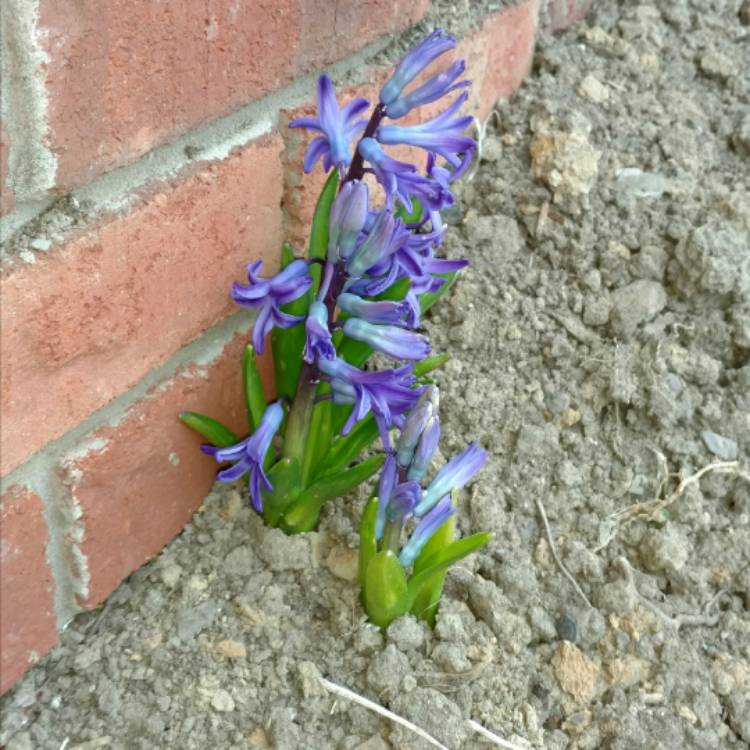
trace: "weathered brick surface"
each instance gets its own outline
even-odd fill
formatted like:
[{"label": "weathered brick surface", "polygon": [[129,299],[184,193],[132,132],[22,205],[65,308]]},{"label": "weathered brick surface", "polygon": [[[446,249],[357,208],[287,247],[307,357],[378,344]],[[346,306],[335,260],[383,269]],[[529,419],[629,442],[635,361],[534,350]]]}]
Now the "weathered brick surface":
[{"label": "weathered brick surface", "polygon": [[510,96],[520,85],[531,69],[537,26],[539,0],[528,1],[488,16],[481,24],[477,32],[467,36],[459,45],[459,54],[466,58],[468,68],[475,83],[472,98],[475,108],[474,114],[482,121],[486,118],[498,99]]},{"label": "weathered brick surface", "polygon": [[52,575],[45,554],[48,537],[40,498],[26,487],[13,486],[0,499],[0,694],[8,689],[28,667],[58,642],[54,610]]},{"label": "weathered brick surface", "polygon": [[[537,28],[538,0],[528,1],[489,15],[476,29],[459,42],[454,57],[463,57],[467,64],[466,77],[472,81],[469,98],[464,111],[484,121],[498,99],[509,96],[518,88],[530,70]],[[286,129],[286,122],[296,117],[314,114],[315,104],[313,98],[300,107],[284,111],[281,130],[287,145],[284,157],[287,177],[285,184],[284,201],[287,237],[298,247],[304,247],[315,203],[326,177],[319,163],[310,175],[302,175],[300,167],[306,146],[316,134]],[[343,105],[356,96],[363,96],[375,104],[382,85],[392,71],[392,66],[370,69],[366,84],[337,90],[339,103]],[[399,124],[417,123],[436,115],[445,108],[446,102],[442,100],[412,111]],[[403,147],[387,147],[388,153],[397,158],[423,165],[426,158],[425,151]],[[413,83],[414,87],[446,66],[446,61],[440,57]]]},{"label": "weathered brick surface", "polygon": [[[219,357],[211,363],[186,366],[170,380],[161,384],[133,408],[117,426],[99,429],[87,436],[60,464],[60,475],[81,513],[80,522],[84,530],[80,551],[85,557],[90,578],[88,598],[81,604],[93,607],[102,601],[124,578],[154,555],[182,529],[204,498],[214,478],[217,466],[211,458],[199,452],[200,438],[177,419],[181,410],[200,411],[221,420],[244,436],[247,430],[242,394],[240,362],[248,334],[238,334],[227,344]],[[263,363],[267,393],[271,392],[269,361]]]},{"label": "weathered brick surface", "polygon": [[255,258],[265,259],[273,272],[282,238],[279,206],[281,198],[280,137],[270,136],[257,140],[220,162],[201,165],[173,183],[160,185],[126,214],[106,217],[82,234],[49,251],[30,265],[17,259],[6,264],[3,275],[2,322],[0,326],[3,428],[0,439],[3,474],[120,394],[179,349],[236,308],[228,295],[232,279],[241,279],[245,263]]},{"label": "weathered brick surface", "polygon": [[40,0],[39,37],[50,59],[45,71],[49,103],[50,146],[58,160],[57,184],[63,189],[89,181],[95,175],[140,156],[162,142],[198,124],[231,111],[287,83],[299,75],[345,57],[381,35],[411,25],[426,13],[430,0],[373,0],[341,3],[324,0],[257,0],[253,2],[214,0],[209,5],[180,0],[157,3],[152,0],[115,0],[103,4],[94,0]]},{"label": "weathered brick surface", "polygon": [[0,119],[0,216],[9,212],[15,207],[15,198],[12,187],[7,183],[8,175],[10,144],[7,130],[4,123]]}]

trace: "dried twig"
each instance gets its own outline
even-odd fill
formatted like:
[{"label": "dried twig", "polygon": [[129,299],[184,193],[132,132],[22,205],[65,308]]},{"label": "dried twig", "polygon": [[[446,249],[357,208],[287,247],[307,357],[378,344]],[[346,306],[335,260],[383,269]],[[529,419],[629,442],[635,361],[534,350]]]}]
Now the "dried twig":
[{"label": "dried twig", "polygon": [[[640,517],[652,518],[655,514],[671,505],[692,485],[698,483],[703,476],[711,472],[731,474],[750,482],[750,476],[739,470],[737,461],[730,462],[716,462],[708,465],[691,475],[681,480],[675,490],[670,494],[660,498],[658,496],[663,490],[667,480],[662,481],[659,492],[654,500],[635,504],[616,512],[613,516],[617,517],[622,523]],[[662,464],[662,472],[667,473],[665,456],[656,452]]]},{"label": "dried twig", "polygon": [[[336,695],[346,698],[364,707],[409,729],[435,747],[445,750],[449,749],[418,726],[391,711],[347,688],[332,682],[324,677],[320,677],[321,684],[328,690]],[[512,750],[526,750],[501,738],[488,730],[477,722],[470,719],[467,723],[470,728],[492,742],[497,746]]]},{"label": "dried twig", "polygon": [[511,750],[527,750],[520,746],[503,739],[493,733],[475,721],[470,719],[468,722],[469,726],[476,732],[497,746]]},{"label": "dried twig", "polygon": [[632,566],[624,556],[619,556],[616,562],[625,574],[628,585],[634,590],[641,601],[664,622],[678,630],[683,626],[715,626],[719,619],[719,614],[709,615],[710,611],[726,591],[722,589],[704,605],[701,613],[681,613],[674,616],[669,615],[640,593],[636,585]]},{"label": "dried twig", "polygon": [[536,499],[536,504],[544,525],[547,539],[553,557],[559,569],[571,583],[578,594],[585,602],[590,609],[594,607],[573,576],[567,569],[562,562],[557,552],[553,539],[551,530],[543,503],[539,495]]},{"label": "dried twig", "polygon": [[321,677],[320,679],[322,684],[326,689],[335,694],[348,699],[407,728],[434,746],[443,750],[450,750],[418,726],[374,702],[346,688]]},{"label": "dried twig", "polygon": [[628,523],[638,518],[652,519],[655,514],[668,507],[681,497],[690,486],[699,482],[704,475],[712,472],[732,475],[750,483],[750,475],[740,469],[737,461],[711,463],[693,474],[681,480],[675,489],[668,495],[663,494],[669,478],[669,473],[666,459],[663,454],[654,450],[661,467],[662,476],[656,496],[653,500],[638,503],[628,506],[613,513],[606,520],[610,527],[608,535],[594,551],[598,552],[605,548],[615,537],[620,526]]}]

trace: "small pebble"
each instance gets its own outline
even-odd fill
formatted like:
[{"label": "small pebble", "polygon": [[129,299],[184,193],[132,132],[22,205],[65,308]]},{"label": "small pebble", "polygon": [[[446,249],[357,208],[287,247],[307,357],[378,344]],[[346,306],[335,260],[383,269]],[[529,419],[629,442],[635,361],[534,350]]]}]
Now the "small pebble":
[{"label": "small pebble", "polygon": [[736,441],[731,438],[726,437],[710,431],[703,431],[701,434],[703,441],[708,449],[713,454],[726,461],[732,461],[736,459],[738,455],[738,446]]},{"label": "small pebble", "polygon": [[234,700],[228,692],[222,689],[216,689],[213,693],[211,699],[211,705],[217,712],[230,712],[234,710],[235,706]]},{"label": "small pebble", "polygon": [[560,639],[573,643],[576,641],[577,633],[577,628],[576,621],[565,613],[558,620],[556,624],[557,633]]}]

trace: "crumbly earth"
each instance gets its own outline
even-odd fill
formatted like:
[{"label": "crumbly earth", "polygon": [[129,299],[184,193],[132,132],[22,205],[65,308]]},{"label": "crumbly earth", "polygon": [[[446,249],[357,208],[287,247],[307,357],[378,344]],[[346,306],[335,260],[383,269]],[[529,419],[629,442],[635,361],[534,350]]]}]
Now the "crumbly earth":
[{"label": "crumbly earth", "polygon": [[[425,321],[436,350],[454,354],[440,375],[445,458],[476,439],[493,453],[485,471],[461,496],[460,531],[493,530],[493,544],[451,571],[434,632],[409,617],[395,622],[384,636],[364,620],[355,585],[357,522],[367,492],[329,504],[318,532],[293,538],[262,527],[234,488],[217,487],[179,538],[120,587],[102,610],[77,618],[59,646],[2,699],[0,744],[9,750],[180,747],[372,750],[428,748],[424,739],[321,686],[321,673],[415,722],[452,750],[490,747],[466,722],[470,718],[521,748],[741,748],[750,745],[750,277],[750,111],[748,65],[750,3],[730,0],[675,0],[651,5],[600,0],[584,24],[539,44],[534,74],[515,97],[499,106],[482,139],[482,165],[465,187],[445,251],[473,261],[452,292]],[[539,506],[545,509],[556,551],[584,595],[579,594],[554,561]]]}]

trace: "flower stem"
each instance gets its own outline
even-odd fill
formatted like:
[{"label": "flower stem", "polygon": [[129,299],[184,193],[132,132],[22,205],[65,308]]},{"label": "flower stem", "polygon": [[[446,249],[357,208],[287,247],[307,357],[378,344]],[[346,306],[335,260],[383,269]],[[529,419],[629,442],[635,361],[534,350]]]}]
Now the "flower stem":
[{"label": "flower stem", "polygon": [[284,458],[296,458],[301,462],[307,440],[311,416],[317,388],[317,374],[313,371],[318,369],[313,365],[303,363],[295,397],[289,415],[284,439],[283,454]]},{"label": "flower stem", "polygon": [[[316,363],[303,362],[299,378],[296,394],[289,413],[283,448],[283,456],[287,458],[296,457],[301,463],[308,436],[312,411],[314,405],[318,382],[320,378],[319,368]],[[337,299],[346,281],[345,265],[343,261],[339,261],[334,268],[331,281],[323,301],[329,311],[329,328],[333,323]]]},{"label": "flower stem", "polygon": [[[342,185],[348,181],[361,179],[364,175],[364,161],[357,147],[344,180],[342,181]],[[379,125],[385,115],[385,106],[380,102],[375,108],[360,140],[373,136]]]},{"label": "flower stem", "polygon": [[400,519],[393,521],[390,520],[386,522],[383,534],[382,545],[381,550],[389,550],[398,555],[401,541],[402,523]]}]

